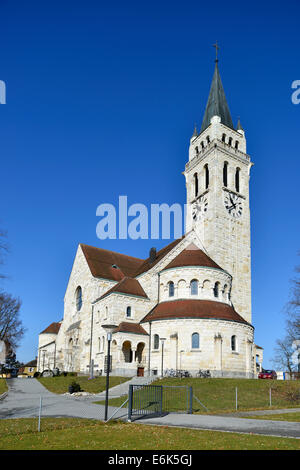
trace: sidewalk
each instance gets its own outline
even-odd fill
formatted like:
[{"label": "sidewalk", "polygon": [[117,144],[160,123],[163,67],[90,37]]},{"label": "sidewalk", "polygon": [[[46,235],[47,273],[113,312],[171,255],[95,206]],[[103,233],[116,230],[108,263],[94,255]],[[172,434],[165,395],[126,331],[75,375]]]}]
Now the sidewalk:
[{"label": "sidewalk", "polygon": [[[40,400],[42,396],[42,417],[73,417],[94,419],[104,421],[105,406],[93,404],[92,401],[98,401],[102,394],[87,398],[81,397],[75,398],[70,395],[57,395],[50,392],[35,379],[10,379],[8,383],[9,389],[8,395],[0,402],[0,419],[38,417]],[[300,423],[287,422],[283,421],[259,420],[223,415],[225,416],[180,414],[171,413],[161,417],[144,418],[133,421],[138,424],[182,427],[203,430],[210,430],[243,433],[248,433],[282,437],[300,438]],[[127,422],[127,408],[120,409],[113,407],[108,407],[108,417],[117,411],[113,419],[120,419]],[[121,395],[112,395],[122,393],[122,384],[110,390],[109,397]],[[133,378],[130,382],[137,383],[137,378]],[[274,409],[265,411],[274,413]],[[259,412],[249,412],[253,415]],[[127,391],[129,383],[127,381]]]}]

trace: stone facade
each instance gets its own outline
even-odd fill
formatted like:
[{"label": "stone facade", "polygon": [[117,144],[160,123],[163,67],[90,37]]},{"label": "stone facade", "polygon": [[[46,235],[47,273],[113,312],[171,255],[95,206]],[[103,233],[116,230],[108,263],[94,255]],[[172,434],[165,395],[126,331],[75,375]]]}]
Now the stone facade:
[{"label": "stone facade", "polygon": [[[58,324],[52,324],[39,336],[38,370],[55,366],[63,370],[99,375],[105,372],[108,343],[104,326],[108,323],[116,326],[111,342],[112,374],[131,376],[149,374],[162,375],[165,369],[185,369],[195,376],[200,369],[209,369],[214,377],[254,377],[262,362],[262,349],[254,344],[254,329],[251,323],[251,275],[249,177],[252,164],[246,152],[245,134],[240,125],[233,130],[229,117],[224,94],[213,88],[221,87],[217,67],[216,69],[209,102],[215,104],[216,115],[209,104],[204,118],[209,124],[199,135],[195,132],[190,142],[189,159],[184,172],[187,191],[186,235],[144,260],[79,244],[64,299],[64,319]],[[215,103],[214,96],[222,96],[223,103]]]}]

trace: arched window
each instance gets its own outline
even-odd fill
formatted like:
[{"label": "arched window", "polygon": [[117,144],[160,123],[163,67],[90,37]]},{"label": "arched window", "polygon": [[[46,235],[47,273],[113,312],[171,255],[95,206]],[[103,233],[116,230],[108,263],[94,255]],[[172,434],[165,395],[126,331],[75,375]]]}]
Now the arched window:
[{"label": "arched window", "polygon": [[214,297],[218,298],[219,296],[219,287],[220,283],[218,282],[216,282],[214,286]]},{"label": "arched window", "polygon": [[225,144],[226,135],[224,132],[222,135],[222,142],[224,142]]},{"label": "arched window", "polygon": [[196,173],[193,175],[194,179],[194,192],[195,198],[198,194],[198,174]]},{"label": "arched window", "polygon": [[240,190],[240,168],[238,168],[236,169],[235,178],[235,188],[238,193]]},{"label": "arched window", "polygon": [[197,154],[199,153],[199,149],[197,145],[195,148],[196,155]]},{"label": "arched window", "polygon": [[131,308],[129,305],[126,309],[126,317],[129,318],[131,317]]},{"label": "arched window", "polygon": [[237,349],[237,342],[236,337],[234,334],[231,338],[231,349],[232,351],[236,351]]},{"label": "arched window", "polygon": [[231,147],[232,143],[232,137],[229,137],[228,143]]},{"label": "arched window", "polygon": [[205,188],[207,189],[209,185],[209,172],[208,165],[207,163],[204,167],[205,175]]},{"label": "arched window", "polygon": [[159,349],[159,335],[157,334],[155,334],[153,338],[153,349]]},{"label": "arched window", "polygon": [[169,297],[173,297],[174,295],[174,284],[171,280],[171,283],[170,281],[168,285],[169,287]]},{"label": "arched window", "polygon": [[198,295],[198,280],[195,279],[191,281],[190,286],[190,291],[191,295]]},{"label": "arched window", "polygon": [[210,137],[208,135],[206,138],[208,145],[210,142]]},{"label": "arched window", "polygon": [[203,150],[204,148],[204,143],[205,142],[201,141],[201,146]]},{"label": "arched window", "polygon": [[235,143],[235,149],[238,149],[239,143],[237,140]]},{"label": "arched window", "polygon": [[78,286],[76,290],[76,307],[77,311],[80,311],[82,307],[82,290],[80,286]]},{"label": "arched window", "polygon": [[227,285],[228,284],[225,284],[223,290],[223,295],[225,300],[229,299],[228,298]]},{"label": "arched window", "polygon": [[228,184],[228,162],[224,162],[223,171],[223,184],[226,188]]},{"label": "arched window", "polygon": [[200,345],[200,341],[199,334],[196,332],[195,331],[192,335],[192,349],[199,349]]}]

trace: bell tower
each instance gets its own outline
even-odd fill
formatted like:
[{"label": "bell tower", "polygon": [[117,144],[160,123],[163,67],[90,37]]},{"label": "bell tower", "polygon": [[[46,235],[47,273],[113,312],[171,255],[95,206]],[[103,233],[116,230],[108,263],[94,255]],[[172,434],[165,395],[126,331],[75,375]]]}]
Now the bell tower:
[{"label": "bell tower", "polygon": [[189,155],[189,160],[185,167],[184,175],[186,179],[187,197],[186,232],[194,229],[201,240],[209,256],[224,269],[230,273],[233,279],[232,285],[231,300],[236,311],[247,321],[251,324],[251,266],[250,233],[249,188],[250,169],[252,164],[249,156],[246,152],[246,141],[244,132],[239,119],[236,127],[234,127],[221,80],[218,64],[218,59],[216,58],[213,78],[201,128],[199,134],[196,127],[190,140]]}]

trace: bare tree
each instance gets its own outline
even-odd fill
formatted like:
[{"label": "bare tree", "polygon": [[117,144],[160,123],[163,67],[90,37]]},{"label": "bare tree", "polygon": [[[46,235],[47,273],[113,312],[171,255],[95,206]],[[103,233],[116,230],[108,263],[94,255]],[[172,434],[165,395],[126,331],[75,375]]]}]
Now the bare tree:
[{"label": "bare tree", "polygon": [[276,346],[274,350],[275,351],[275,355],[272,361],[279,369],[286,370],[291,373],[294,368],[293,359],[293,355],[294,351],[292,347],[292,342],[290,337],[286,336],[283,340],[278,339],[276,342]]},{"label": "bare tree", "polygon": [[21,303],[19,299],[17,299],[6,293],[0,293],[0,340],[5,341],[6,344],[10,346],[11,350],[16,351],[16,349],[25,332],[25,328],[23,327],[22,322],[20,318],[20,309]]},{"label": "bare tree", "polygon": [[[297,370],[299,373],[300,341],[300,278],[296,276],[292,281],[291,298],[287,304],[285,310],[287,316],[286,323],[286,337],[282,340],[279,339],[276,341],[275,354],[274,358],[272,362],[280,367],[289,371],[290,372]],[[300,266],[296,266],[295,270],[298,275],[300,274]]]}]

